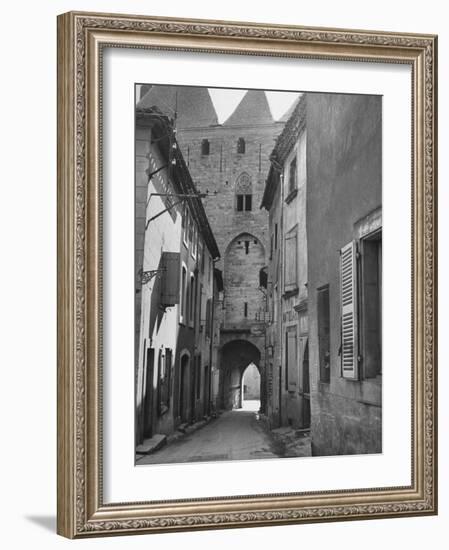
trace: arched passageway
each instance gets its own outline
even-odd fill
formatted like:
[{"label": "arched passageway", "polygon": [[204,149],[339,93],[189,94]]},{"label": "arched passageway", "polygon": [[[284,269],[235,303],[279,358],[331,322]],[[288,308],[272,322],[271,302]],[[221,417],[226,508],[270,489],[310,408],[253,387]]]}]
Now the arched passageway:
[{"label": "arched passageway", "polygon": [[224,345],[221,351],[220,377],[222,406],[225,409],[238,409],[242,407],[244,396],[244,373],[251,364],[259,373],[259,400],[260,398],[260,351],[255,345],[246,340],[232,340]]}]

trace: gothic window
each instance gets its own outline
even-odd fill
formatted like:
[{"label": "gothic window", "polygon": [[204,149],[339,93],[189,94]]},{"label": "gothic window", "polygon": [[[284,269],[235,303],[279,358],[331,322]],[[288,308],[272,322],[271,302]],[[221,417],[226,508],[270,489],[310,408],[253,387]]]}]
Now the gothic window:
[{"label": "gothic window", "polygon": [[252,185],[250,176],[244,172],[239,177],[237,181],[235,190],[236,194],[236,211],[252,211]]},{"label": "gothic window", "polygon": [[240,154],[245,154],[246,148],[246,146],[244,138],[240,137],[237,142],[237,153]]}]

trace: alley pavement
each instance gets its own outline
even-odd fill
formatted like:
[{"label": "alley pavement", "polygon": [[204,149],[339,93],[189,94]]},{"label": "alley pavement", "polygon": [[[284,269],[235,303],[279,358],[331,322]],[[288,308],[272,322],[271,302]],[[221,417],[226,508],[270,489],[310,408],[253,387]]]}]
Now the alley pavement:
[{"label": "alley pavement", "polygon": [[273,458],[278,458],[282,456],[282,447],[260,420],[257,412],[259,405],[259,401],[246,401],[242,409],[227,411],[200,429],[173,442],[151,454],[138,459],[138,464],[182,463],[187,462]]}]

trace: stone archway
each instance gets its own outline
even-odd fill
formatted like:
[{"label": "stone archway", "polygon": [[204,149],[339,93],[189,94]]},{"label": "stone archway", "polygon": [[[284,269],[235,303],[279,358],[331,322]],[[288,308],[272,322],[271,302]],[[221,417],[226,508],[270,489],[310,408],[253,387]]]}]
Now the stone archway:
[{"label": "stone archway", "polygon": [[260,370],[260,366],[261,354],[258,348],[248,340],[236,339],[226,343],[221,349],[220,383],[222,407],[227,410],[241,408],[242,404],[243,385],[243,374],[247,367],[252,363]]}]

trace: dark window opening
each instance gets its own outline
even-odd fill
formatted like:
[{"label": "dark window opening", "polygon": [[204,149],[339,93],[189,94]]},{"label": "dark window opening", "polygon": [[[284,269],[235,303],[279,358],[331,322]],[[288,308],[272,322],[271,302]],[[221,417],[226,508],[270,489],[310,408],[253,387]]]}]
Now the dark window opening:
[{"label": "dark window opening", "polygon": [[382,357],[381,334],[382,312],[382,233],[379,231],[374,234],[367,237],[361,240],[361,282],[360,289],[362,294],[361,323],[362,354],[363,360],[363,370],[365,378],[375,377],[381,374],[382,370]]},{"label": "dark window opening", "polygon": [[237,144],[237,153],[240,154],[245,154],[246,146],[244,138],[239,137]]},{"label": "dark window opening", "polygon": [[245,254],[248,254],[249,252],[249,241],[245,241]]},{"label": "dark window opening", "polygon": [[210,154],[210,144],[209,140],[205,139],[203,139],[201,145],[201,154],[205,156]]},{"label": "dark window opening", "polygon": [[235,191],[236,195],[236,209],[239,211],[252,211],[252,185],[250,176],[244,171],[237,180],[236,185]]},{"label": "dark window opening", "polygon": [[244,304],[244,317],[247,318],[248,316],[248,304],[246,301]]},{"label": "dark window opening", "polygon": [[240,195],[240,194],[236,196],[237,198],[237,211],[251,211],[252,209],[252,196],[251,194],[245,195]]},{"label": "dark window opening", "polygon": [[297,162],[296,157],[291,161],[289,169],[289,193],[297,189]]},{"label": "dark window opening", "polygon": [[164,370],[164,374],[162,384],[162,406],[164,406],[168,409],[170,407],[171,387],[171,381],[172,359],[172,350],[166,347],[165,351]]},{"label": "dark window opening", "polygon": [[328,383],[330,382],[330,318],[329,295],[329,286],[327,286],[317,290],[318,335],[319,368],[320,376],[320,381]]}]

